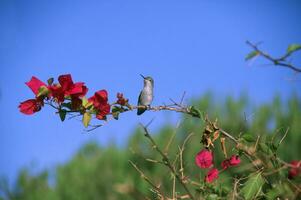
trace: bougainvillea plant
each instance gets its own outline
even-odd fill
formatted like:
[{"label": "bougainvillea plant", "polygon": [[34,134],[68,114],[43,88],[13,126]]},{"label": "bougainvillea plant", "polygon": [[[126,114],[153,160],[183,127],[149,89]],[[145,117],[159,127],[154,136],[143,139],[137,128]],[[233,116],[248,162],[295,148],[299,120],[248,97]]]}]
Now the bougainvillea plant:
[{"label": "bougainvillea plant", "polygon": [[60,119],[64,121],[67,114],[73,114],[77,113],[83,116],[82,121],[84,126],[88,127],[93,116],[99,120],[106,120],[108,115],[112,115],[117,120],[119,112],[127,110],[128,100],[124,98],[122,93],[118,93],[116,102],[110,104],[108,101],[108,92],[103,89],[95,92],[94,95],[88,98],[86,96],[88,89],[83,82],[73,82],[71,74],[66,74],[58,76],[58,83],[54,83],[54,79],[52,78],[48,79],[47,84],[43,82],[34,76],[26,84],[32,91],[34,93],[35,97],[20,103],[19,107],[19,111],[27,115],[31,115],[41,110],[45,104],[50,106],[56,109],[56,113],[59,114]]},{"label": "bougainvillea plant", "polygon": [[[183,172],[182,154],[184,150],[184,142],[183,147],[179,149],[180,169],[175,162],[171,161],[168,155],[158,146],[156,142],[148,132],[147,125],[143,126],[146,136],[152,144],[152,148],[155,149],[162,158],[163,164],[169,169],[171,173],[184,189],[185,193],[176,198],[183,199],[187,198],[194,199],[198,199],[191,191],[191,185],[197,185],[197,190],[202,190],[204,196],[209,197],[208,194],[225,194],[213,187],[220,178],[221,174],[233,167],[239,167],[245,163],[246,159],[241,159],[243,156],[247,158],[251,165],[248,178],[236,179],[234,186],[239,184],[243,185],[240,189],[236,189],[234,196],[246,199],[262,198],[262,189],[264,185],[270,185],[273,190],[269,177],[279,171],[286,170],[288,180],[297,179],[301,173],[301,161],[297,161],[285,162],[277,156],[277,144],[269,141],[260,140],[260,138],[255,139],[250,135],[246,134],[235,137],[220,127],[216,120],[212,122],[208,116],[193,106],[183,106],[182,101],[179,103],[174,102],[170,105],[142,107],[148,110],[155,111],[166,110],[180,112],[202,120],[204,123],[204,128],[202,132],[200,150],[196,148],[194,157],[195,165],[205,172],[202,178],[202,183],[191,180],[189,176],[185,176]],[[87,97],[88,88],[84,82],[74,82],[70,74],[67,74],[58,76],[58,83],[51,77],[46,83],[33,76],[26,84],[32,91],[34,97],[24,101],[19,104],[19,109],[23,114],[32,115],[40,111],[46,105],[53,108],[63,122],[68,114],[72,117],[82,117],[82,124],[90,131],[103,125],[101,122],[106,122],[112,119],[117,120],[122,113],[140,108],[140,106],[130,104],[128,99],[121,93],[117,93],[114,102],[110,103],[108,98],[109,94],[104,88],[93,93],[93,96]],[[168,199],[154,183],[140,170],[136,164],[130,161],[130,163],[153,188],[159,199]],[[214,158],[217,153],[215,148],[217,141],[219,141],[224,158],[221,163],[217,163]],[[231,156],[228,156],[228,152],[226,146],[226,141],[231,141],[232,151]],[[95,125],[90,125],[93,118],[101,124]],[[294,196],[298,197],[299,193]]]}]

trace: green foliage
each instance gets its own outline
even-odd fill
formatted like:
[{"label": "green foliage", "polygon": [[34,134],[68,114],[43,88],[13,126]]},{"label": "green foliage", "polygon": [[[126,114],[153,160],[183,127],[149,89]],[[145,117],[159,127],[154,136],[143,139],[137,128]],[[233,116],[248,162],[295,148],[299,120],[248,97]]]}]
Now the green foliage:
[{"label": "green foliage", "polygon": [[[30,174],[31,170],[22,170],[14,187],[8,191],[1,188],[7,199],[17,200],[36,199],[49,199],[53,200],[60,199],[137,199],[156,199],[157,196],[148,183],[141,178],[139,173],[129,164],[128,159],[138,166],[140,170],[164,191],[165,195],[172,196],[173,177],[169,170],[162,164],[162,158],[158,155],[144,136],[143,130],[138,128],[129,139],[124,148],[114,146],[100,147],[97,143],[91,142],[83,146],[68,162],[57,167],[54,172],[50,171],[44,171],[38,174]],[[262,162],[277,168],[279,164],[273,156],[277,154],[283,161],[301,160],[299,151],[301,142],[300,132],[301,128],[301,101],[294,94],[289,100],[283,101],[278,95],[271,103],[256,106],[250,104],[246,94],[237,99],[229,97],[222,101],[215,101],[213,95],[209,93],[199,99],[195,99],[191,103],[194,107],[195,113],[204,112],[209,114],[213,119],[217,118],[220,126],[250,146],[260,135],[260,141],[257,150],[271,157]],[[184,116],[183,121],[179,127],[164,126],[156,133],[151,133],[158,146],[168,154],[169,159],[173,161],[179,158],[179,148],[190,133],[194,133],[187,142],[183,156],[184,174],[200,184],[199,186],[189,186],[192,192],[208,199],[227,199],[235,195],[233,186],[234,180],[241,180],[237,186],[237,195],[242,199],[252,199],[256,197],[262,199],[297,199],[301,196],[296,196],[292,187],[293,180],[287,182],[287,170],[282,170],[270,176],[250,170],[250,162],[247,157],[241,156],[242,161],[240,167],[234,167],[220,174],[219,180],[211,185],[203,182],[206,171],[198,168],[194,162],[194,156],[203,147],[200,143],[204,124],[198,119]],[[220,169],[220,165],[224,157],[222,153],[220,145],[215,145],[214,158],[215,165]],[[230,144],[226,143],[228,154],[240,154]],[[175,186],[178,194],[186,194],[177,182]],[[289,126],[289,131],[284,139],[282,139]],[[49,180],[54,180],[51,185]],[[176,165],[177,170],[181,167]]]},{"label": "green foliage", "polygon": [[91,114],[89,112],[85,112],[83,115],[82,121],[84,126],[84,127],[88,127],[90,122],[92,118]]},{"label": "green foliage", "polygon": [[289,54],[293,52],[301,49],[301,45],[297,44],[293,44],[289,45],[287,49],[287,53],[289,53]]},{"label": "green foliage", "polygon": [[47,81],[48,85],[52,85],[54,81],[54,78],[49,78]]},{"label": "green foliage", "polygon": [[251,175],[249,179],[247,180],[242,189],[241,192],[243,196],[246,200],[254,199],[255,198],[260,194],[262,187],[264,184],[264,180],[261,175],[261,173],[256,173],[258,174]]},{"label": "green foliage", "polygon": [[67,113],[68,112],[64,109],[60,109],[59,112],[59,114],[61,121],[64,121]]},{"label": "green foliage", "polygon": [[255,51],[252,51],[248,54],[247,55],[245,58],[246,61],[251,59],[259,55],[258,51],[254,50]]}]

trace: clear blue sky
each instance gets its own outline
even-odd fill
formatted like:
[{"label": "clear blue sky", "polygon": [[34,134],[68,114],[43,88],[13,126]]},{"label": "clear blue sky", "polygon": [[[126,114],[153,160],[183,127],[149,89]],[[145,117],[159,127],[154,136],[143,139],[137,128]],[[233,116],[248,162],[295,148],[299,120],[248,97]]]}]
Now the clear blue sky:
[{"label": "clear blue sky", "polygon": [[[187,97],[200,96],[210,89],[219,96],[232,95],[237,97],[242,91],[247,91],[253,102],[257,103],[269,101],[277,93],[286,98],[294,91],[301,95],[300,81],[290,82],[285,79],[294,77],[290,70],[263,65],[265,62],[258,60],[250,66],[243,59],[250,49],[245,43],[247,39],[255,42],[264,41],[262,48],[276,55],[280,55],[290,43],[301,43],[300,15],[301,5],[300,1],[283,0],[275,1],[270,0],[244,1],[204,1],[200,0],[190,1],[100,1],[73,1],[38,0],[34,1],[0,0],[0,67],[1,71],[0,90],[1,115],[0,120],[1,133],[0,138],[0,176],[5,176],[13,180],[21,167],[33,166],[37,169],[51,169],[58,163],[62,163],[68,160],[82,144],[95,139],[104,145],[114,141],[119,144],[125,143],[127,137],[139,122],[145,122],[157,116],[154,124],[159,125],[174,118],[171,114],[163,114],[147,113],[139,118],[133,113],[128,113],[119,120],[89,134],[84,134],[82,125],[77,120],[68,120],[63,124],[50,108],[46,108],[34,116],[27,116],[18,112],[17,105],[21,102],[34,96],[24,83],[34,75],[45,81],[50,77],[56,77],[61,74],[71,73],[75,81],[84,81],[89,88],[89,96],[96,90],[106,88],[111,95],[110,100],[114,99],[117,92],[122,92],[134,103],[143,84],[139,74],[154,76],[155,83],[155,97],[154,104],[168,103],[169,98],[179,99],[183,91],[187,91]],[[300,52],[293,61],[301,63]]]}]

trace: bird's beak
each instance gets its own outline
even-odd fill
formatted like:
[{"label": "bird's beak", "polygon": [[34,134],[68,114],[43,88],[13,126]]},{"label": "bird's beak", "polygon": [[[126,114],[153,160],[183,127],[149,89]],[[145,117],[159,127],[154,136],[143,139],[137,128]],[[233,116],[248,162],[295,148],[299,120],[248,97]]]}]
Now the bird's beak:
[{"label": "bird's beak", "polygon": [[140,75],[144,80],[145,78],[141,73]]}]

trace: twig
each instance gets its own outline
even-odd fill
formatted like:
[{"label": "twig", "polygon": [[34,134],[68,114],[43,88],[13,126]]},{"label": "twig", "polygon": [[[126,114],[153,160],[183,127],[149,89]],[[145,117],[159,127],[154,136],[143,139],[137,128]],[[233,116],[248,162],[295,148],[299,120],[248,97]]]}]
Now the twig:
[{"label": "twig", "polygon": [[183,181],[172,165],[169,159],[166,154],[164,154],[162,150],[158,147],[156,143],[149,133],[149,132],[146,126],[141,125],[145,133],[145,137],[150,141],[153,147],[161,156],[165,165],[169,168],[172,173],[176,178],[178,181],[182,186],[191,199],[195,200],[193,196],[187,187],[187,186]]},{"label": "twig", "polygon": [[285,134],[284,135],[281,139],[279,143],[279,145],[280,145],[287,135],[287,134],[289,130],[289,126],[286,130]]},{"label": "twig", "polygon": [[181,174],[181,178],[183,181],[185,177],[184,176],[184,169],[183,158],[183,154],[185,147],[185,146],[187,142],[190,138],[191,137],[195,134],[194,133],[190,133],[186,138],[183,143],[181,149],[179,146],[179,151],[180,163],[180,167],[179,171]]},{"label": "twig", "polygon": [[292,64],[285,60],[291,55],[292,52],[288,53],[287,53],[283,56],[279,58],[278,59],[273,57],[259,49],[257,45],[254,44],[249,41],[246,41],[246,43],[250,46],[260,55],[270,61],[276,66],[280,66],[288,68],[292,70],[297,73],[301,73],[301,68],[293,66]]},{"label": "twig", "polygon": [[144,174],[138,167],[138,166],[131,161],[129,159],[129,163],[137,170],[135,171],[138,171],[142,179],[143,179],[151,185],[156,191],[158,193],[160,197],[164,199],[164,196],[162,192],[159,187],[158,187]]}]

